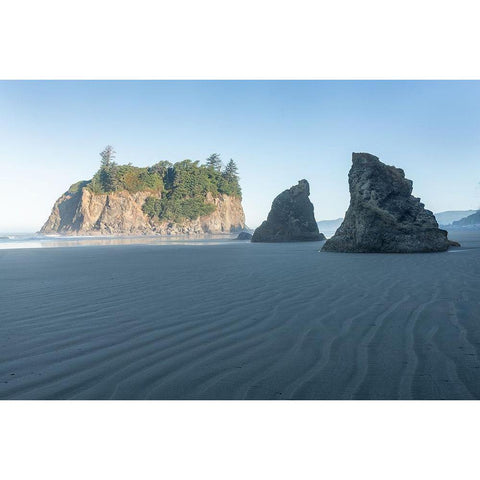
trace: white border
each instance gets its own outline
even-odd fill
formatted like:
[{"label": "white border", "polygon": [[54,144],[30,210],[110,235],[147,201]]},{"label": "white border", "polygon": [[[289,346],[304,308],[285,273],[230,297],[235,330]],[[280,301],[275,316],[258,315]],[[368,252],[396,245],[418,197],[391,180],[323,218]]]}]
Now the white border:
[{"label": "white border", "polygon": [[0,408],[2,467],[2,478],[46,480],[124,479],[226,479],[230,480],[259,479],[380,479],[384,480],[473,478],[478,469],[478,443],[476,439],[480,422],[477,402],[387,402],[365,401],[339,402],[254,402],[250,401],[236,402],[128,402],[116,401],[94,402],[4,402]]},{"label": "white border", "polygon": [[90,0],[76,1],[52,0],[3,2],[0,12],[0,78],[7,79],[213,79],[412,79],[480,79],[479,53],[478,1],[458,0],[454,3],[443,0],[409,0],[397,1],[375,0],[352,1],[298,0],[294,2],[282,0],[244,0],[240,1],[212,0],[133,1]]},{"label": "white border", "polygon": [[[480,79],[478,12],[475,1],[334,1],[183,1],[20,1],[3,3],[0,10],[0,79],[436,79]],[[477,471],[478,402],[0,402],[2,479],[178,479],[244,479],[321,478],[416,479],[471,478]]]}]

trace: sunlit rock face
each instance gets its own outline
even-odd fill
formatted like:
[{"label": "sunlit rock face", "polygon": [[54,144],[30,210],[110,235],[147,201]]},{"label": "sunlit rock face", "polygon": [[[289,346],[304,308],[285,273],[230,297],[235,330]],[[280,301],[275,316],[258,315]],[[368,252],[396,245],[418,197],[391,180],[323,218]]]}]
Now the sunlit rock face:
[{"label": "sunlit rock face", "polygon": [[148,196],[152,196],[152,192],[140,192],[132,193],[125,191],[103,194],[93,193],[86,188],[82,188],[74,192],[68,191],[57,200],[48,219],[39,232],[46,234],[81,235],[148,235],[153,234],[176,235],[203,234],[216,234],[238,232],[245,228],[245,217],[240,198],[218,193],[217,197],[208,192],[205,201],[215,205],[215,209],[211,214],[199,217],[193,220],[188,219],[178,223],[149,218],[144,212],[142,208]]}]

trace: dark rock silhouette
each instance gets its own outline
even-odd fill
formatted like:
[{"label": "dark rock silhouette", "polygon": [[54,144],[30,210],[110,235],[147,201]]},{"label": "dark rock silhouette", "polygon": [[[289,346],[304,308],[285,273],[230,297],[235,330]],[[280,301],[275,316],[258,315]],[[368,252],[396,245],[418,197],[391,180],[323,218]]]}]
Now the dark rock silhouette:
[{"label": "dark rock silhouette", "polygon": [[316,241],[325,239],[324,235],[319,232],[314,216],[314,209],[312,204],[309,199],[309,183],[305,180],[300,180],[297,185],[283,192],[275,198],[272,204],[271,210],[267,218],[255,231],[252,238],[252,242],[282,242],[305,241]]},{"label": "dark rock silhouette", "polygon": [[239,233],[236,239],[237,240],[251,240],[252,236],[252,234],[243,231]]},{"label": "dark rock silhouette", "polygon": [[347,252],[398,253],[431,252],[446,251],[450,245],[446,231],[438,228],[438,224],[432,212],[425,209],[419,198],[412,196],[413,182],[405,178],[404,170],[383,164],[377,157],[367,153],[352,153],[352,166],[349,174],[350,204],[343,222],[334,235],[323,246],[322,251]]}]

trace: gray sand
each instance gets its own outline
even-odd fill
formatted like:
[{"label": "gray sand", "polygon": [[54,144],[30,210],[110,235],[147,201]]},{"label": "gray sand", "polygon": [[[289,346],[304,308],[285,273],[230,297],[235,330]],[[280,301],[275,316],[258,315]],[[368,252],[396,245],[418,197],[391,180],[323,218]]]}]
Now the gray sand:
[{"label": "gray sand", "polygon": [[469,399],[480,398],[480,233],[469,232],[456,235],[463,246],[445,253],[398,255],[318,253],[324,242],[281,244],[257,244],[227,241],[219,245],[126,245],[99,247],[9,250],[0,250],[0,399]]}]

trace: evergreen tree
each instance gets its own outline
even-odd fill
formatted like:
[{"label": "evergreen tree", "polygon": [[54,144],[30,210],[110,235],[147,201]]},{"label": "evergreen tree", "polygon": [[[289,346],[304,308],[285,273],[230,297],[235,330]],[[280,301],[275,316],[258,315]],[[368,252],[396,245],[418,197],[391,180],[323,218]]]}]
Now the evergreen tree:
[{"label": "evergreen tree", "polygon": [[102,190],[106,193],[113,192],[117,190],[119,185],[117,184],[119,183],[113,166],[109,165],[108,167],[105,167],[100,170],[99,178]]},{"label": "evergreen tree", "polygon": [[224,176],[229,180],[238,179],[238,168],[236,164],[233,159],[230,159],[224,170]]},{"label": "evergreen tree", "polygon": [[100,153],[101,159],[101,166],[104,167],[108,167],[114,163],[114,160],[116,153],[111,145],[107,145],[104,150]]},{"label": "evergreen tree", "polygon": [[104,149],[100,154],[101,158],[101,165],[100,169],[98,173],[98,178],[100,183],[101,189],[105,192],[110,192],[118,190],[120,187],[120,182],[118,177],[119,171],[119,167],[114,161],[115,155],[116,153],[111,145],[107,145]]},{"label": "evergreen tree", "polygon": [[207,167],[211,168],[216,171],[220,172],[222,167],[222,162],[219,154],[215,153],[213,153],[206,159],[206,163]]},{"label": "evergreen tree", "polygon": [[150,173],[156,173],[163,177],[166,173],[169,168],[172,167],[172,163],[168,161],[160,161],[155,164],[148,168],[148,169]]}]

